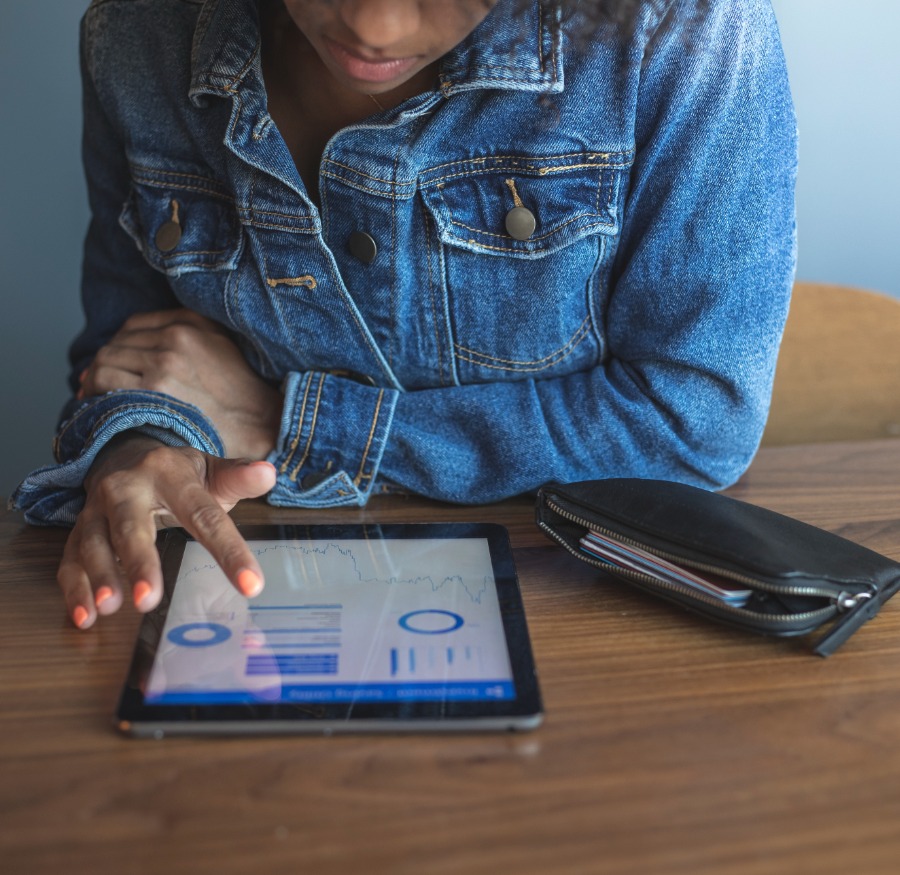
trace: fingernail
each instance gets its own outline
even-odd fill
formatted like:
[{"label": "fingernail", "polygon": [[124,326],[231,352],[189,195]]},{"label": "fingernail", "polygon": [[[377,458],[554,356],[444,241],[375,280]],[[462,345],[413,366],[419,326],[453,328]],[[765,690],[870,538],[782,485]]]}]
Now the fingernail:
[{"label": "fingernail", "polygon": [[243,569],[237,576],[237,582],[240,589],[246,597],[251,598],[259,594],[263,587],[263,582],[260,576],[250,569]]},{"label": "fingernail", "polygon": [[100,607],[102,603],[106,601],[113,596],[113,590],[107,586],[103,586],[96,591],[95,596],[95,603],[98,608]]},{"label": "fingernail", "polygon": [[133,598],[136,607],[140,608],[142,604],[152,591],[151,585],[145,581],[140,581],[133,587]]},{"label": "fingernail", "polygon": [[85,607],[78,605],[73,612],[73,620],[76,626],[80,628],[83,628],[89,617],[89,613]]}]

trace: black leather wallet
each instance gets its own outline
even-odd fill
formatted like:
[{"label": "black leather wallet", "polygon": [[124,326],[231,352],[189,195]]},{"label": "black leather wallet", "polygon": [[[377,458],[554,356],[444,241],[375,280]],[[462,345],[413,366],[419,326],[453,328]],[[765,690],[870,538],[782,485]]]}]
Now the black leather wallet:
[{"label": "black leather wallet", "polygon": [[900,564],[846,539],[784,515],[716,493],[674,482],[625,478],[546,485],[537,493],[537,526],[576,557],[652,593],[717,620],[766,635],[799,636],[825,629],[811,649],[822,657],[832,654],[900,588]]}]

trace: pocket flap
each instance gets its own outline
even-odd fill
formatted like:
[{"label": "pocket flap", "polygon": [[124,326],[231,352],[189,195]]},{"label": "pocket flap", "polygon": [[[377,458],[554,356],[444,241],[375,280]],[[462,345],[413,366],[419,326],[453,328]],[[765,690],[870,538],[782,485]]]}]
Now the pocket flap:
[{"label": "pocket flap", "polygon": [[[617,199],[621,174],[630,164],[630,153],[575,153],[566,155],[542,157],[515,157],[503,156],[455,162],[431,169],[421,177],[421,193],[443,243],[483,254],[510,255],[525,258],[538,258],[558,250],[586,236],[598,234],[613,235],[618,232]],[[523,225],[508,227],[508,215],[516,208],[527,221]],[[529,215],[533,222],[533,232],[526,234],[530,227]]]},{"label": "pocket flap", "polygon": [[226,270],[236,266],[240,252],[241,235],[233,200],[216,180],[194,174],[158,170],[132,165],[132,189],[120,216],[120,224],[134,240],[149,263],[157,269],[170,275],[199,270]]}]

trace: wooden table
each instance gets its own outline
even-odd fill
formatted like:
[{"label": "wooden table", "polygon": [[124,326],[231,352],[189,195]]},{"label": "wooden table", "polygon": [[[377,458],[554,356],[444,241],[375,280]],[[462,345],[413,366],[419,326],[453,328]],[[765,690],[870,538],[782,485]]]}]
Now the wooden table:
[{"label": "wooden table", "polygon": [[[384,499],[361,511],[296,512],[248,504],[237,510],[242,521],[481,519],[504,522],[511,531],[547,712],[543,728],[527,734],[136,741],[117,735],[110,720],[138,625],[134,612],[123,610],[85,635],[68,625],[53,577],[66,533],[30,528],[8,511],[0,517],[0,869],[5,873],[394,873],[589,873],[643,875],[689,873],[896,875],[900,870],[900,601],[889,605],[828,661],[809,655],[801,642],[764,639],[722,628],[597,576],[544,538],[533,525],[530,501],[518,500],[476,510],[414,500]],[[731,495],[803,518],[900,560],[900,441],[776,448],[763,451]]]}]

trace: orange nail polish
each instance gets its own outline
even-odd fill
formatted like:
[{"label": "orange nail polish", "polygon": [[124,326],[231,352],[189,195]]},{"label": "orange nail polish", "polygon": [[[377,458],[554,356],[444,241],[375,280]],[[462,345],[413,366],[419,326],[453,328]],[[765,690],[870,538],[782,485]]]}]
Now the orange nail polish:
[{"label": "orange nail polish", "polygon": [[243,594],[249,598],[253,597],[259,594],[263,587],[263,582],[259,575],[249,569],[243,569],[237,576],[237,583]]},{"label": "orange nail polish", "polygon": [[73,610],[73,620],[76,626],[80,628],[83,628],[88,619],[89,614],[86,608],[80,605]]},{"label": "orange nail polish", "polygon": [[103,586],[96,591],[95,596],[95,603],[98,608],[100,607],[102,603],[106,601],[113,596],[113,590],[107,586]]},{"label": "orange nail polish", "polygon": [[140,581],[133,587],[133,595],[135,606],[139,608],[152,591],[151,585],[145,581]]}]

